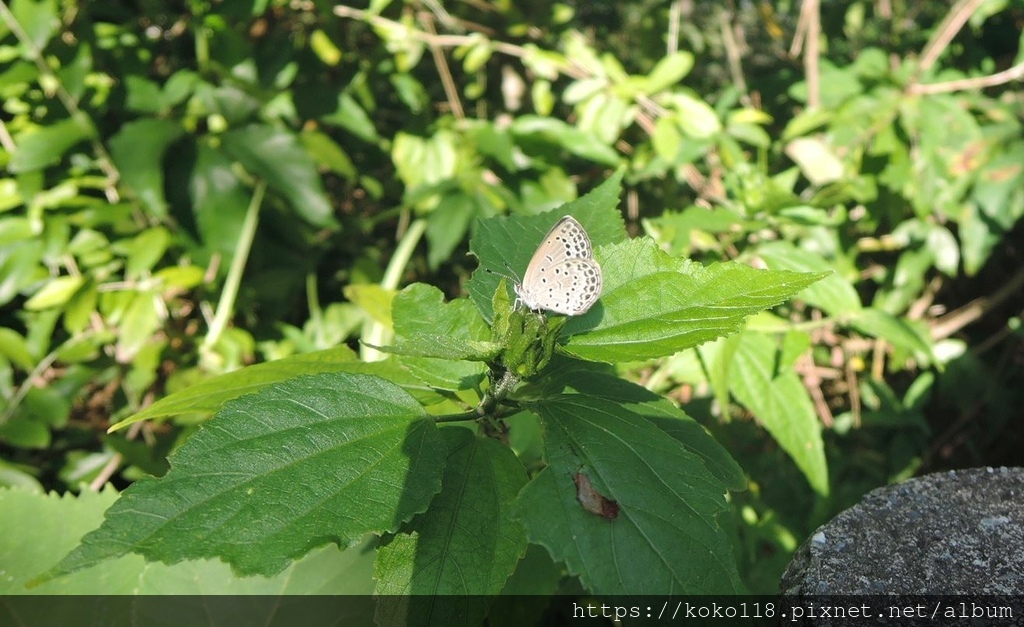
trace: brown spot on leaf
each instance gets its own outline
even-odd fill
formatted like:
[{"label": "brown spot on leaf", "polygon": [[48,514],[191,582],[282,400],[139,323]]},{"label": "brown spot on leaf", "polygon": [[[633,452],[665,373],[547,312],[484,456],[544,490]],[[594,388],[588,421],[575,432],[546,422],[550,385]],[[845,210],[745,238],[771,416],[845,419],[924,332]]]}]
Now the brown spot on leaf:
[{"label": "brown spot on leaf", "polygon": [[618,515],[619,511],[619,507],[616,501],[610,500],[598,492],[591,483],[588,476],[582,473],[575,473],[573,479],[577,489],[577,497],[584,510],[590,513],[598,515],[609,520],[614,520]]}]

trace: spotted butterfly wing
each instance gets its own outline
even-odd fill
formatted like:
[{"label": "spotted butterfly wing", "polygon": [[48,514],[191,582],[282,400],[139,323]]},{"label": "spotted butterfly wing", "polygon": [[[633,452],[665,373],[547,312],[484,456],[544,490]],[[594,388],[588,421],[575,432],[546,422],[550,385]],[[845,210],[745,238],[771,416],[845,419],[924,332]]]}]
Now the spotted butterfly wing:
[{"label": "spotted butterfly wing", "polygon": [[515,286],[517,297],[533,311],[546,310],[561,314],[575,316],[585,314],[600,296],[602,285],[601,267],[593,258],[593,249],[590,239],[581,224],[570,216],[565,216],[551,228],[532,257],[524,275],[522,283]]}]

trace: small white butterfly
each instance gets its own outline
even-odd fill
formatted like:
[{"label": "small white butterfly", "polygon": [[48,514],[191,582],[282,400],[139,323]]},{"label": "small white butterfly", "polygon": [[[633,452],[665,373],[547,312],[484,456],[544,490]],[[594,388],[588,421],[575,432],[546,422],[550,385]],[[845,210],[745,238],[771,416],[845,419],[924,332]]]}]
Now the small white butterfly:
[{"label": "small white butterfly", "polygon": [[515,285],[515,291],[519,299],[533,311],[546,310],[565,315],[576,316],[586,313],[600,296],[602,287],[602,277],[600,265],[593,259],[593,249],[590,239],[581,224],[571,216],[565,216],[551,228],[529,262],[522,283]]}]

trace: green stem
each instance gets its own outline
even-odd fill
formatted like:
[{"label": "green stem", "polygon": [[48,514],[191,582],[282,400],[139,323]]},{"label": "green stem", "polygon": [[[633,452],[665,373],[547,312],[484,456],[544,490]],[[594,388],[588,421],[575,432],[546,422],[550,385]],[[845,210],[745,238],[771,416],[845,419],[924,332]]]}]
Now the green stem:
[{"label": "green stem", "polygon": [[200,348],[201,355],[205,356],[209,355],[221,336],[233,314],[242,277],[251,249],[258,223],[259,212],[267,185],[261,179],[256,186],[241,229],[232,260],[210,328]]},{"label": "green stem", "polygon": [[320,305],[317,289],[317,277],[315,273],[309,273],[306,278],[306,284],[307,306],[310,313],[310,318],[315,334],[314,340],[317,346],[323,346],[324,325],[323,320],[323,311]]},{"label": "green stem", "polygon": [[[424,234],[427,224],[426,220],[419,219],[412,222],[396,249],[389,263],[381,282],[381,286],[386,290],[397,290],[401,279],[416,247]],[[362,337],[366,343],[378,346],[384,346],[390,342],[390,330],[385,324],[370,320],[364,326]],[[384,358],[385,354],[364,344],[361,348],[361,357],[363,361],[378,361]]]}]

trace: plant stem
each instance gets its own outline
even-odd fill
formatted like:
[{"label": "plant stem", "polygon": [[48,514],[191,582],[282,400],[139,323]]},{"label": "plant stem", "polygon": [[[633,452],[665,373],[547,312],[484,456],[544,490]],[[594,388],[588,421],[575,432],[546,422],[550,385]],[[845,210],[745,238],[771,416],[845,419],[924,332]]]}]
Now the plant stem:
[{"label": "plant stem", "polygon": [[200,348],[200,354],[204,359],[212,355],[212,350],[218,341],[233,314],[242,277],[251,249],[258,223],[259,213],[267,186],[261,179],[256,186],[241,229],[232,260],[210,328]]},{"label": "plant stem", "polygon": [[[427,224],[426,219],[417,219],[409,226],[398,245],[386,269],[380,286],[387,290],[397,290],[403,275],[414,251],[425,231]],[[390,340],[390,329],[385,325],[376,321],[368,321],[363,330],[363,337],[365,342],[376,346],[385,346]],[[361,357],[363,361],[378,361],[384,358],[385,354],[362,343],[361,350]]]}]

